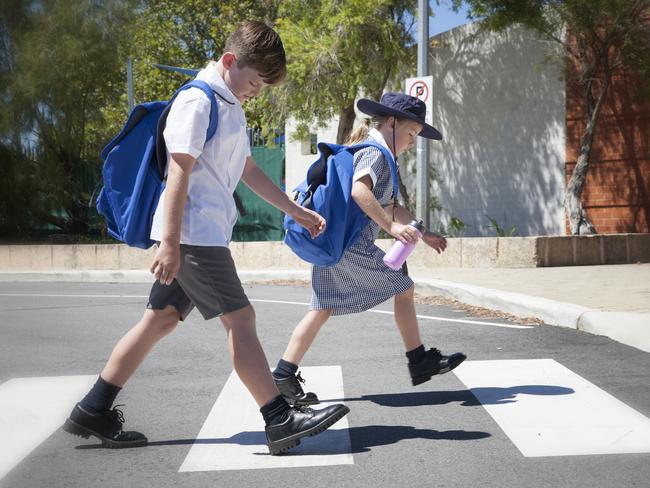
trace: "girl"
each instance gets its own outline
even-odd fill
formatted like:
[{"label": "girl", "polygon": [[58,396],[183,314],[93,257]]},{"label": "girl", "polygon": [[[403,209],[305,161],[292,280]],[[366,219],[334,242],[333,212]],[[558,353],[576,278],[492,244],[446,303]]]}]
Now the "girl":
[{"label": "girl", "polygon": [[[378,148],[368,147],[355,152],[352,197],[371,220],[362,232],[361,236],[344,254],[340,262],[331,267],[312,266],[312,296],[310,310],[295,328],[285,352],[272,373],[278,388],[288,402],[298,405],[318,404],[318,397],[312,392],[305,393],[299,383],[305,382],[297,371],[298,365],[313,342],[319,330],[330,316],[354,313],[368,310],[394,296],[395,320],[405,347],[412,384],[417,385],[429,380],[433,375],[450,372],[467,358],[460,352],[446,357],[436,348],[426,350],[421,340],[414,304],[414,284],[407,274],[406,264],[402,270],[394,271],[383,263],[384,252],[374,244],[380,228],[404,243],[418,241],[418,235],[413,227],[406,225],[415,218],[392,200],[392,177],[388,163]],[[352,134],[346,144],[354,144],[367,140],[386,146],[396,158],[413,145],[418,135],[428,139],[441,140],[442,136],[435,128],[425,123],[426,105],[420,99],[399,93],[385,93],[379,103],[363,98],[356,104],[360,111],[373,117],[371,129],[369,120]],[[446,249],[445,238],[425,230],[422,240],[439,253]]]}]

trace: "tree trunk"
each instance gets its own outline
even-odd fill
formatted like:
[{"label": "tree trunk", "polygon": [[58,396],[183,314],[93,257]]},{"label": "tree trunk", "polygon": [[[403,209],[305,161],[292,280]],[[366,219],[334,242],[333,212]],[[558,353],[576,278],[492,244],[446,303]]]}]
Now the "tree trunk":
[{"label": "tree trunk", "polygon": [[605,72],[595,103],[592,92],[593,80],[588,81],[585,89],[585,93],[588,121],[581,139],[580,153],[568,184],[564,202],[565,210],[568,216],[571,235],[581,235],[596,234],[596,229],[588,218],[581,202],[581,197],[590,163],[590,154],[603,99],[608,89],[611,75]]},{"label": "tree trunk", "polygon": [[352,103],[345,107],[341,113],[339,120],[337,135],[337,144],[343,144],[349,136],[352,131],[356,115],[354,109],[354,100]]}]

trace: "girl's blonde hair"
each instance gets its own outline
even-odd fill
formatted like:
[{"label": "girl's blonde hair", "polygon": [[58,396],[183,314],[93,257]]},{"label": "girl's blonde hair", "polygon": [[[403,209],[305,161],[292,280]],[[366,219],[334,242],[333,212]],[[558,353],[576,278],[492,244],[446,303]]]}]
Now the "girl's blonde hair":
[{"label": "girl's blonde hair", "polygon": [[367,139],[369,131],[372,127],[376,129],[380,129],[386,122],[389,116],[375,116],[371,118],[366,118],[364,122],[351,133],[347,139],[344,144],[347,145],[351,145],[359,143]]}]

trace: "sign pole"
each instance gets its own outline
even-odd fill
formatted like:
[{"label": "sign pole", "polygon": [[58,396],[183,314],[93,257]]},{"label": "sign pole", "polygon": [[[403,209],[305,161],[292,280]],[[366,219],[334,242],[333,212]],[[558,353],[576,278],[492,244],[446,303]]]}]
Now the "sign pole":
[{"label": "sign pole", "polygon": [[[416,216],[423,221],[426,228],[429,226],[429,213],[428,204],[429,200],[428,169],[429,150],[428,141],[429,140],[418,136],[416,153],[417,157],[416,164],[417,183],[416,188]],[[418,36],[417,63],[418,67],[417,71],[418,77],[425,77],[429,75],[428,70],[428,61],[429,31],[428,27],[429,13],[428,0],[418,0]],[[431,98],[431,92],[427,95]]]},{"label": "sign pole", "polygon": [[128,113],[130,114],[134,107],[135,102],[134,101],[133,78],[133,74],[132,59],[128,57],[127,62],[127,86],[128,108]]}]

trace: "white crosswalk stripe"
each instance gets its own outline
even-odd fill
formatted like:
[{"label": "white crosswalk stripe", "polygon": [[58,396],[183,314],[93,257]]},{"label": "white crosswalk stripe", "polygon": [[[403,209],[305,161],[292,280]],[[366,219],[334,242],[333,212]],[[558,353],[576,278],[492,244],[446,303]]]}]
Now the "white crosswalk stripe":
[{"label": "white crosswalk stripe", "polygon": [[0,480],[4,476],[62,425],[75,404],[88,390],[96,379],[96,375],[88,376],[39,377],[29,378],[14,378],[0,385]]},{"label": "white crosswalk stripe", "polygon": [[552,359],[534,359],[530,360],[501,360],[467,361],[453,371],[465,384],[525,457],[603,454],[650,453],[650,419]]},{"label": "white crosswalk stripe", "polygon": [[[234,470],[354,464],[346,416],[325,432],[313,437],[304,438],[298,447],[291,450],[288,455],[271,456],[266,445],[264,426],[258,407],[235,373],[233,372],[222,390],[179,471],[201,471]],[[302,367],[305,376],[309,378],[309,390],[316,391],[321,399],[334,398],[344,398],[342,371],[340,366]],[[322,403],[314,408],[324,407],[328,403]]]},{"label": "white crosswalk stripe", "polygon": [[[454,371],[508,437],[525,457],[650,453],[650,419],[552,359],[502,360],[467,361]],[[233,371],[224,386],[178,472],[237,470],[354,464],[347,416],[320,435],[303,440],[301,445],[282,456],[270,456],[266,445],[263,422],[258,407]],[[76,401],[88,390],[96,379],[96,375],[12,379],[0,385],[0,480],[60,427]],[[321,399],[345,398],[341,366],[302,367],[309,381],[308,390],[316,392]]]}]

